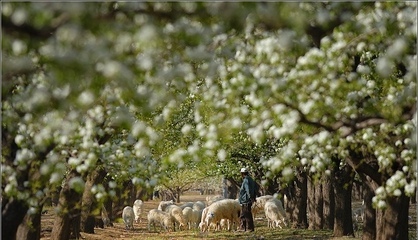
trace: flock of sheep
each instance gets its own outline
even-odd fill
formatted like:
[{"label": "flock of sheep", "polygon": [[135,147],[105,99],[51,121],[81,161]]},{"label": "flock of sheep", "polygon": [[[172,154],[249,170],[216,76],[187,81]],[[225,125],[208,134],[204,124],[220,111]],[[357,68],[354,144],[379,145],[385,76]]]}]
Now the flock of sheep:
[{"label": "flock of sheep", "polygon": [[[165,231],[174,230],[195,229],[199,228],[203,232],[213,230],[238,230],[240,223],[240,215],[241,207],[237,199],[225,199],[219,195],[207,198],[206,203],[201,201],[193,202],[188,202],[179,206],[172,201],[161,201],[157,209],[150,210],[147,215],[148,225],[148,230],[151,231],[151,227],[157,232],[156,225]],[[253,217],[263,210],[268,221],[268,227],[273,228],[287,226],[287,221],[286,214],[281,201],[271,195],[257,197],[257,201],[253,204],[252,209]],[[126,229],[133,229],[134,220],[137,223],[141,222],[141,215],[143,211],[143,202],[137,199],[132,206],[127,206],[123,209],[122,216]]]}]

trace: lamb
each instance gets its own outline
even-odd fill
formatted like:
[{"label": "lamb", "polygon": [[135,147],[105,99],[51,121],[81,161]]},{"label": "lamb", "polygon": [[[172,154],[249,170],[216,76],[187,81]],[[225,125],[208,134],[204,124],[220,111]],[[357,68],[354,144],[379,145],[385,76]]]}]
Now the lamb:
[{"label": "lamb", "polygon": [[142,212],[143,204],[142,200],[139,200],[139,199],[135,201],[133,205],[133,208],[135,216],[135,222],[137,223],[141,222],[141,216]]},{"label": "lamb", "polygon": [[278,227],[282,228],[283,227],[279,224],[282,223],[286,226],[287,226],[286,220],[286,216],[283,207],[280,210],[280,207],[271,199],[265,203],[264,209],[266,217],[268,221],[267,227],[272,228]]},{"label": "lamb", "polygon": [[172,219],[172,218],[169,213],[156,209],[153,209],[149,211],[147,216],[148,222],[148,228],[149,232],[152,224],[154,227],[154,231],[156,231],[156,227],[155,224],[158,223],[160,224],[161,228],[166,229],[164,230],[169,231],[171,225],[173,224]]},{"label": "lamb", "polygon": [[199,224],[200,218],[201,211],[196,210],[189,207],[185,207],[182,212],[186,221],[187,225],[188,223],[188,227],[189,231],[192,227],[196,229],[198,222]]},{"label": "lamb", "polygon": [[[237,200],[229,199],[224,199],[213,203],[213,204],[208,207],[207,213],[204,221],[206,226],[210,226],[212,222],[216,224],[214,225],[218,225],[222,219],[226,219],[230,221],[230,225],[234,224],[235,223],[237,226],[239,222],[239,218],[241,207],[238,201]],[[231,230],[231,226],[229,226],[228,225],[228,230]],[[202,218],[203,220],[203,215]]]},{"label": "lamb", "polygon": [[133,208],[129,206],[127,206],[123,209],[122,216],[123,220],[125,224],[126,229],[132,229],[133,231],[133,224],[135,216]]},{"label": "lamb", "polygon": [[164,210],[168,207],[166,206],[172,205],[174,204],[173,200],[169,200],[171,201],[161,201],[157,209],[162,211],[166,211]]},{"label": "lamb", "polygon": [[173,220],[173,228],[175,231],[175,223],[177,222],[179,225],[179,229],[180,231],[181,227],[186,226],[186,221],[183,215],[182,210],[179,206],[173,204],[166,207],[165,212],[169,213]]}]

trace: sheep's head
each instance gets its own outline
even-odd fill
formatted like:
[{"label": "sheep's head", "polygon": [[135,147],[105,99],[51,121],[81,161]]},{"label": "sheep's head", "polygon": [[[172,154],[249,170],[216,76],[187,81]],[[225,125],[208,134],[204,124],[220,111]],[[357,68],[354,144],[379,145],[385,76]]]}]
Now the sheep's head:
[{"label": "sheep's head", "polygon": [[215,216],[214,213],[210,212],[209,212],[206,217],[205,221],[208,226],[210,225],[210,223],[214,217]]},{"label": "sheep's head", "polygon": [[199,228],[202,232],[206,231],[207,227],[207,224],[204,222],[200,222],[199,224]]}]

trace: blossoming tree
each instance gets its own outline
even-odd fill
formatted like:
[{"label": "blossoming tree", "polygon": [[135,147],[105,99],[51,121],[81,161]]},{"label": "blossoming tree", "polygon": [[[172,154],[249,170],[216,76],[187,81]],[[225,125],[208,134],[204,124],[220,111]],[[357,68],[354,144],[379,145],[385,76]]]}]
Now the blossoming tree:
[{"label": "blossoming tree", "polygon": [[[79,235],[79,219],[72,217],[85,190],[86,182],[95,170],[102,168],[114,178],[131,178],[133,183],[153,188],[163,175],[167,165],[177,164],[180,169],[189,161],[208,161],[207,166],[217,166],[216,161],[229,161],[228,152],[234,144],[234,135],[245,133],[253,143],[261,144],[268,139],[280,140],[283,144],[274,155],[259,160],[270,176],[280,174],[285,182],[293,178],[295,167],[302,167],[312,174],[329,173],[336,159],[342,160],[337,167],[348,166],[359,174],[370,187],[372,207],[379,209],[382,218],[373,225],[377,230],[363,236],[372,239],[406,239],[409,198],[416,190],[414,170],[416,141],[411,137],[416,127],[416,2],[360,3],[148,3],[103,3],[2,3],[3,58],[2,105],[2,220],[10,224],[2,226],[2,237],[10,239],[31,239],[30,226],[40,226],[40,210],[49,194],[57,188],[62,188],[56,223],[53,234],[57,239],[68,239],[71,233]],[[116,180],[103,185],[94,183],[91,191],[98,200],[115,194]],[[177,121],[176,109],[192,99],[188,113],[191,121]],[[163,139],[173,133],[178,135],[180,145],[172,145]],[[184,124],[168,134],[171,125],[166,123]]]}]

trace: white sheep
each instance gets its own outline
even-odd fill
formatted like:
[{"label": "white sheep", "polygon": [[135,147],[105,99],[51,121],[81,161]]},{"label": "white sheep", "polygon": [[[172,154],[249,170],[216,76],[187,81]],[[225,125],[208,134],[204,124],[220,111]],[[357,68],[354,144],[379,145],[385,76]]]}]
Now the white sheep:
[{"label": "white sheep", "polygon": [[122,218],[125,224],[126,229],[133,229],[133,224],[135,216],[134,213],[133,208],[129,206],[126,206],[123,210],[122,214]]},{"label": "white sheep", "polygon": [[267,201],[274,198],[273,197],[272,195],[264,195],[266,196],[261,196],[256,198],[256,202],[252,205],[252,214],[255,219],[256,214],[260,212],[260,211],[264,211],[264,206],[266,202]]},{"label": "white sheep", "polygon": [[182,210],[179,206],[173,204],[166,207],[165,212],[166,212],[170,214],[173,220],[173,228],[175,231],[175,223],[178,223],[179,225],[178,227],[180,231],[181,229],[181,228],[186,226],[186,221],[183,215]]},{"label": "white sheep", "polygon": [[174,204],[173,200],[169,200],[171,201],[161,201],[159,204],[159,205],[157,209],[163,211],[165,211],[166,207],[170,205],[173,205]]},{"label": "white sheep", "polygon": [[209,208],[210,207],[207,207],[203,209],[201,215],[200,220],[201,218],[200,224],[199,222],[199,227],[200,231],[205,232],[207,229],[208,231],[208,224],[207,226],[205,219],[206,221],[206,216],[208,212]]},{"label": "white sheep", "polygon": [[133,205],[133,208],[135,216],[135,222],[137,223],[141,222],[141,216],[143,207],[143,203],[141,199],[140,201],[139,199],[135,201]]},{"label": "white sheep", "polygon": [[207,213],[205,218],[205,222],[206,226],[210,226],[213,222],[216,226],[220,223],[221,219],[226,219],[230,221],[230,226],[228,226],[228,230],[231,230],[231,225],[235,223],[236,227],[239,223],[239,217],[241,209],[241,207],[238,201],[239,200],[228,199],[224,199],[213,203],[208,208]]},{"label": "white sheep", "polygon": [[207,206],[209,206],[213,203],[223,199],[226,199],[221,195],[216,195],[214,196],[207,196],[206,198]]},{"label": "white sheep", "polygon": [[194,203],[192,207],[194,209],[199,211],[203,210],[206,206],[204,202],[200,201],[198,201]]},{"label": "white sheep", "polygon": [[271,199],[265,203],[264,209],[266,217],[268,221],[267,227],[272,228],[278,227],[282,228],[281,223],[283,223],[286,227],[287,225],[286,220],[286,216],[283,207],[282,208],[282,209]]},{"label": "white sheep", "polygon": [[168,213],[157,209],[153,209],[149,211],[147,216],[148,222],[148,228],[149,232],[152,224],[154,227],[154,231],[156,231],[156,223],[158,223],[161,227],[162,228],[167,231],[169,230],[171,225],[173,224],[171,215]]},{"label": "white sheep", "polygon": [[194,202],[188,202],[186,203],[185,203],[179,206],[182,210],[187,207],[188,207],[192,208],[194,204]]},{"label": "white sheep", "polygon": [[200,217],[201,211],[194,209],[193,209],[189,207],[185,207],[182,212],[185,219],[188,225],[188,229],[196,228],[200,220]]}]

